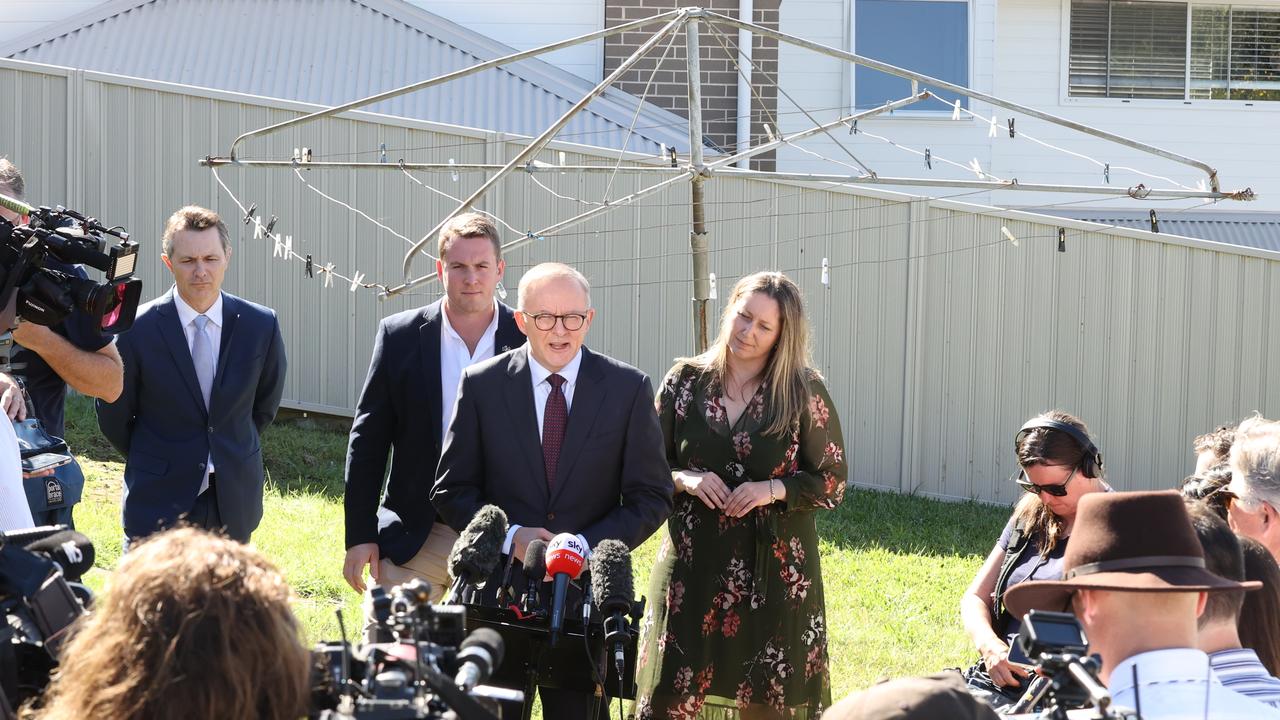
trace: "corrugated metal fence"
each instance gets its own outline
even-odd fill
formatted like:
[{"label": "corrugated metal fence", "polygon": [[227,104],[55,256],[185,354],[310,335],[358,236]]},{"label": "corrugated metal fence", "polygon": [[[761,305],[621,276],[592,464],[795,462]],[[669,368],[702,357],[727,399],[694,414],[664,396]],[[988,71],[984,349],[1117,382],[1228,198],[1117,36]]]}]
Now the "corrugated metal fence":
[{"label": "corrugated metal fence", "polygon": [[[1114,485],[1127,489],[1170,487],[1189,471],[1191,436],[1254,411],[1280,416],[1280,382],[1267,360],[1280,356],[1280,254],[1001,210],[868,191],[824,190],[744,179],[718,178],[707,184],[713,263],[723,299],[738,276],[764,268],[786,270],[806,292],[816,358],[837,400],[857,484],[944,497],[1011,502],[1012,433],[1027,416],[1059,406],[1085,417],[1100,441]],[[160,224],[174,208],[190,202],[214,207],[240,229],[226,289],[279,310],[291,360],[286,402],[296,408],[350,414],[366,370],[376,323],[384,315],[433,301],[440,291],[434,284],[390,301],[304,276],[302,262],[273,259],[271,241],[254,239],[197,157],[224,152],[236,135],[309,109],[299,104],[0,60],[0,92],[14,107],[0,118],[0,150],[25,169],[31,201],[66,204],[127,226],[144,246],[143,278],[150,298],[170,285],[158,257]],[[688,189],[682,186],[509,254],[506,282],[512,293],[524,268],[551,258],[576,265],[590,277],[599,314],[588,343],[659,377],[691,344]],[[369,280],[396,283],[406,242],[309,190],[289,170],[225,169],[222,176],[241,200],[280,218],[277,229],[294,237],[294,249],[349,275],[359,269]],[[287,158],[295,147],[312,147],[316,159],[375,159],[384,143],[390,161],[496,161],[511,157],[516,145],[502,136],[357,112],[249,142],[243,156]],[[454,205],[394,171],[315,171],[303,173],[309,182],[415,240]],[[504,182],[483,206],[519,229],[538,228],[587,208],[580,201],[559,199],[520,175]],[[602,198],[607,174],[538,176],[559,194],[596,203]],[[443,192],[463,195],[483,181],[479,172],[418,176]],[[548,161],[607,163],[609,156],[566,144],[545,154]],[[640,179],[620,174],[613,183],[613,199],[643,186]],[[823,258],[830,263],[830,285],[820,283]],[[1002,237],[1002,225],[1019,239],[1017,246]]]}]

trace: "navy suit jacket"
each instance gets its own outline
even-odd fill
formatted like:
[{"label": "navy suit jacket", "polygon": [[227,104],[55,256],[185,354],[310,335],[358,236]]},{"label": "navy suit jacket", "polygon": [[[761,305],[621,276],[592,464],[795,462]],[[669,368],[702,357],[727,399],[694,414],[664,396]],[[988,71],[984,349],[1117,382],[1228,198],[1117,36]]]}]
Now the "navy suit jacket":
[{"label": "navy suit jacket", "polygon": [[259,435],[274,418],[283,393],[286,370],[285,349],[275,311],[224,292],[221,341],[209,409],[205,407],[186,337],[177,313],[173,289],[142,307],[131,330],[117,340],[124,367],[124,389],[115,403],[96,402],[99,427],[111,443],[126,457],[123,515],[125,533],[130,537],[141,537],[169,525],[194,506],[210,456],[216,470],[218,507],[229,536],[246,543],[262,518],[263,465]]},{"label": "navy suit jacket", "polygon": [[[346,466],[345,516],[346,547],[377,541],[381,555],[400,565],[415,557],[429,534],[436,515],[429,498],[444,433],[441,424],[443,404],[440,376],[441,300],[430,305],[389,316],[380,322],[369,369],[350,434]],[[517,327],[512,309],[498,302],[498,325],[495,332],[495,354],[524,345],[526,338]],[[386,493],[382,504],[401,518],[401,522],[378,531],[377,512],[385,481]],[[392,455],[389,479],[386,470],[388,453]]]},{"label": "navy suit jacket", "polygon": [[483,505],[492,503],[503,509],[512,524],[582,534],[593,548],[603,539],[619,539],[634,549],[652,534],[671,514],[673,487],[649,378],[636,368],[584,349],[555,477],[547,484],[526,346],[465,369],[453,420],[447,433],[431,499],[445,521],[460,532]]}]

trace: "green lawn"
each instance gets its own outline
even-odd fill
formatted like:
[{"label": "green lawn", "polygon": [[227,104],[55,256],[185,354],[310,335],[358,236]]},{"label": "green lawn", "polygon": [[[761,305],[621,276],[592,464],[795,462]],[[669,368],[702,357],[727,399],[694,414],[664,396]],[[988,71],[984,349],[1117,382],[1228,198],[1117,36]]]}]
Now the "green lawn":
[{"label": "green lawn", "polygon": [[[839,510],[821,514],[822,559],[831,642],[834,697],[871,685],[881,677],[928,673],[949,666],[967,665],[974,654],[959,626],[957,607],[960,595],[998,535],[1009,511],[971,503],[950,503],[860,490],[849,493]],[[347,424],[338,421],[292,417],[279,419],[264,437],[264,456],[270,478],[265,516],[252,541],[281,567],[299,597],[297,611],[311,641],[338,638],[335,610],[341,608],[348,631],[360,627],[359,597],[342,580],[340,571],[343,554],[342,476]],[[119,519],[121,458],[98,433],[90,402],[73,397],[67,408],[68,441],[81,460],[88,482],[85,499],[76,509],[77,527],[93,540],[97,553],[96,567],[87,578],[90,585],[99,589],[119,558],[121,529]],[[657,543],[651,539],[634,555],[635,587],[644,592]]]}]

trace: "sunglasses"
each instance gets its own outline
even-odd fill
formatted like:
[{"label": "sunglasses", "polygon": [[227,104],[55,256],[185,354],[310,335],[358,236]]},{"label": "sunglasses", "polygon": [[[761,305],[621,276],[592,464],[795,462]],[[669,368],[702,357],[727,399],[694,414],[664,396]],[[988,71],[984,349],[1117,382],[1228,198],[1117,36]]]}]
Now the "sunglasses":
[{"label": "sunglasses", "polygon": [[1024,469],[1015,474],[1014,480],[1026,493],[1035,494],[1045,493],[1054,497],[1065,497],[1068,493],[1067,486],[1074,477],[1079,468],[1075,467],[1065,481],[1059,484],[1040,485],[1030,481]]}]

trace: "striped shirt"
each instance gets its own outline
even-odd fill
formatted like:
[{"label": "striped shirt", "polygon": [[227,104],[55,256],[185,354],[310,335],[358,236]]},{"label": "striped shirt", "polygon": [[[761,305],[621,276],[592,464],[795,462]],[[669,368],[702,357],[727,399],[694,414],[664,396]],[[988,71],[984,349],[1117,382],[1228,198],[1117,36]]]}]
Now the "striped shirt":
[{"label": "striped shirt", "polygon": [[1280,680],[1270,674],[1252,649],[1241,648],[1218,651],[1210,654],[1210,664],[1214,674],[1222,685],[1233,691],[1275,707],[1280,707]]}]

